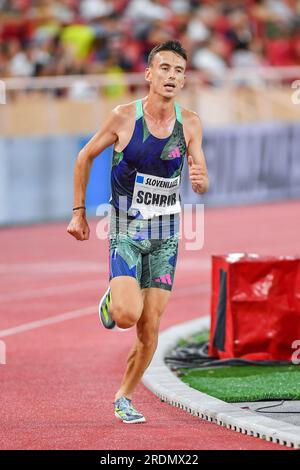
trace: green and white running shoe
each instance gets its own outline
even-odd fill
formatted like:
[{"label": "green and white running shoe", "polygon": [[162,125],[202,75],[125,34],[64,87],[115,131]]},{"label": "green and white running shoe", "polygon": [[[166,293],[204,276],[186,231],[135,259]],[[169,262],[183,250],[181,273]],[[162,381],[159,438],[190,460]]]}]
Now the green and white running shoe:
[{"label": "green and white running shoe", "polygon": [[130,399],[129,399],[124,396],[123,396],[114,402],[114,406],[115,416],[120,419],[125,423],[131,424],[136,423],[141,423],[146,421],[144,416],[134,408]]},{"label": "green and white running shoe", "polygon": [[101,322],[105,328],[109,329],[113,329],[116,325],[115,321],[112,318],[109,312],[109,304],[111,300],[111,296],[110,287],[109,287],[100,301],[99,306],[99,317]]}]

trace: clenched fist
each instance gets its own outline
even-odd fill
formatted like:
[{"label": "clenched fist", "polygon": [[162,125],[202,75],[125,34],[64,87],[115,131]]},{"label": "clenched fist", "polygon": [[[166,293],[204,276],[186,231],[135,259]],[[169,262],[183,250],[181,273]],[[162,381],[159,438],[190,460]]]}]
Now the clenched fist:
[{"label": "clenched fist", "polygon": [[81,241],[88,240],[89,238],[90,231],[89,226],[87,222],[86,217],[84,212],[82,213],[78,212],[80,213],[74,213],[72,219],[69,224],[67,230],[68,234],[69,233],[76,238],[76,239]]},{"label": "clenched fist", "polygon": [[201,194],[207,191],[208,189],[208,178],[206,173],[202,166],[198,164],[194,164],[193,159],[191,155],[189,155],[188,158],[189,174],[192,185],[194,192]]}]

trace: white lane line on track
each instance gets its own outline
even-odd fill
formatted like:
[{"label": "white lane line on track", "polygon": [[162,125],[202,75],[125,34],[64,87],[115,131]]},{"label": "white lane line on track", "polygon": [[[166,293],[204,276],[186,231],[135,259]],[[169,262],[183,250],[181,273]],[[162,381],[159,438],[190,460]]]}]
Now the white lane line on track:
[{"label": "white lane line on track", "polygon": [[179,270],[188,271],[206,271],[211,269],[211,260],[208,258],[199,258],[201,259],[193,258],[189,258],[185,257],[187,258],[179,258],[179,259],[176,266],[176,271],[181,271]]},{"label": "white lane line on track", "polygon": [[79,290],[98,287],[102,288],[104,284],[108,283],[100,280],[95,280],[93,281],[86,281],[80,282],[64,285],[48,287],[36,289],[27,290],[19,292],[14,292],[6,294],[0,294],[0,301],[11,301],[20,300],[34,298],[41,298],[48,295],[56,295],[63,294],[71,292],[75,292],[75,293]]},{"label": "white lane line on track", "polygon": [[52,262],[30,263],[4,264],[0,264],[0,274],[27,274],[47,274],[52,273],[56,274],[60,273],[91,272],[99,273],[102,272],[107,271],[107,263],[99,262],[62,262]]},{"label": "white lane line on track", "polygon": [[85,315],[89,315],[93,313],[96,314],[99,306],[96,305],[91,306],[72,311],[61,314],[32,322],[27,323],[0,331],[0,336],[1,338],[13,335],[19,333],[39,328],[43,326],[49,325],[80,317]]},{"label": "white lane line on track", "polygon": [[[92,306],[83,308],[61,314],[32,322],[30,322],[13,327],[2,330],[0,330],[0,338],[5,337],[46,326],[87,315],[94,314],[98,313],[98,305],[94,305]],[[205,292],[209,292],[210,284],[208,283],[202,283],[204,284],[178,288],[174,293],[170,300],[186,296],[187,295],[199,294]]]}]

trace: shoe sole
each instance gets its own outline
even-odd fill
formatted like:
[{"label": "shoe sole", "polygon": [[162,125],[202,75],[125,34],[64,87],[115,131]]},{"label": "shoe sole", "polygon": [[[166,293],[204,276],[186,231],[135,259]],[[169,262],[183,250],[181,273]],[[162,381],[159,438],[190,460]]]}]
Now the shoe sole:
[{"label": "shoe sole", "polygon": [[123,418],[121,418],[115,411],[115,416],[119,419],[124,423],[127,424],[133,424],[142,423],[146,421],[145,418],[146,417],[139,418],[135,420],[127,421],[128,420],[123,420]]},{"label": "shoe sole", "polygon": [[101,313],[101,306],[110,289],[111,288],[108,288],[101,299],[99,303],[98,310],[98,312],[99,318],[104,328],[105,327],[107,329],[111,329],[115,328],[116,324],[113,324],[113,325],[109,327],[103,323]]}]

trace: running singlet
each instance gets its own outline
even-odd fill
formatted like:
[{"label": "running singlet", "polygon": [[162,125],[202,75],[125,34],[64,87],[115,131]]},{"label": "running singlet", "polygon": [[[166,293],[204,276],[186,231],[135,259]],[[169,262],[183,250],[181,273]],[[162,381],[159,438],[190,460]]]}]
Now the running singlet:
[{"label": "running singlet", "polygon": [[179,189],[182,168],[187,149],[183,131],[183,125],[180,106],[175,102],[176,119],[172,133],[169,137],[161,139],[154,136],[149,132],[143,113],[142,100],[137,100],[136,105],[136,120],[133,134],[130,141],[121,153],[114,150],[112,163],[111,182],[112,193],[110,202],[115,209],[127,211],[128,216],[137,219],[150,219],[157,216],[172,214],[173,217],[181,211]]}]

